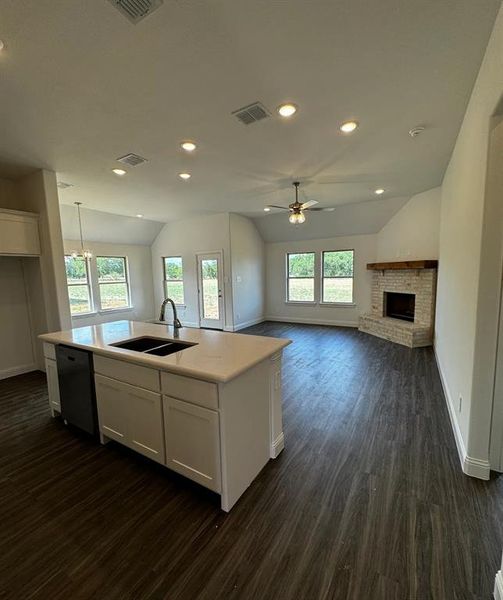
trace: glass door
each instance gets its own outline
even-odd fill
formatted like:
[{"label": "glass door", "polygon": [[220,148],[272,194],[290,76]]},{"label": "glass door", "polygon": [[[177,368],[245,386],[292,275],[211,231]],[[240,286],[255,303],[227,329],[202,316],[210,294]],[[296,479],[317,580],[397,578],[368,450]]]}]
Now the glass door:
[{"label": "glass door", "polygon": [[199,298],[200,326],[210,328],[219,329],[223,329],[224,318],[223,317],[223,289],[222,256],[219,251],[214,253],[202,254],[198,255],[198,284]]}]

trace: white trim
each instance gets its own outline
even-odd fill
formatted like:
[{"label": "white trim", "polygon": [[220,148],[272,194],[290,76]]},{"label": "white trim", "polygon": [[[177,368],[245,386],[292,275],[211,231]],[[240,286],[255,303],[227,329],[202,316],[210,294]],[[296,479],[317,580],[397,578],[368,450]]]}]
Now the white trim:
[{"label": "white trim", "polygon": [[323,325],[332,326],[349,327],[358,328],[358,322],[356,321],[333,320],[321,319],[304,318],[300,318],[277,316],[271,316],[273,315],[264,317],[263,321],[270,321],[290,323],[297,324],[304,324]]},{"label": "white trim", "polygon": [[7,368],[9,369],[0,370],[0,380],[30,372],[37,370],[37,366],[36,363],[29,363],[31,364],[22,365],[15,367]]},{"label": "white trim", "polygon": [[239,323],[233,327],[233,331],[235,332],[254,325],[259,324],[265,321],[266,320],[264,317],[260,317],[255,319],[249,320],[245,322]]},{"label": "white trim", "polygon": [[270,457],[273,458],[277,458],[281,452],[284,448],[284,434],[285,433],[281,432],[274,441],[271,445],[270,452]]},{"label": "white trim", "polygon": [[485,480],[489,480],[490,476],[490,465],[487,460],[479,459],[469,456],[467,453],[464,441],[460,430],[459,425],[451,395],[441,367],[440,361],[436,351],[436,347],[434,345],[434,354],[449,414],[451,425],[455,439],[462,470],[466,475]]},{"label": "white trim", "polygon": [[503,600],[503,575],[501,570],[499,570],[496,575],[495,579],[495,583],[493,595],[495,600]]},{"label": "white trim", "polygon": [[319,305],[320,306],[334,307],[341,308],[354,308],[358,305],[354,302],[349,303],[339,302],[320,302]]},{"label": "white trim", "polygon": [[98,314],[103,315],[115,313],[128,312],[134,311],[134,307],[132,306],[127,306],[129,307],[125,307],[106,309],[102,309],[98,311]]},{"label": "white trim", "polygon": [[463,472],[467,475],[480,479],[485,480],[490,480],[490,465],[489,461],[474,458],[467,455],[465,458],[463,466]]},{"label": "white trim", "polygon": [[285,300],[284,303],[288,305],[301,305],[314,306],[318,304],[318,302],[313,300],[314,301],[301,301]]}]

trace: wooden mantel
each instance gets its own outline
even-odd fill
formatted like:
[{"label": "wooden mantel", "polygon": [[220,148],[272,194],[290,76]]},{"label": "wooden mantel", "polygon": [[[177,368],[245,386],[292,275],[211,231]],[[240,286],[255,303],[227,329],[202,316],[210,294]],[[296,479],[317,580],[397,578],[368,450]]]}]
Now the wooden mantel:
[{"label": "wooden mantel", "polygon": [[387,262],[371,263],[367,263],[367,270],[378,270],[382,271],[387,270],[400,270],[423,269],[438,269],[438,260],[418,260],[414,261]]}]

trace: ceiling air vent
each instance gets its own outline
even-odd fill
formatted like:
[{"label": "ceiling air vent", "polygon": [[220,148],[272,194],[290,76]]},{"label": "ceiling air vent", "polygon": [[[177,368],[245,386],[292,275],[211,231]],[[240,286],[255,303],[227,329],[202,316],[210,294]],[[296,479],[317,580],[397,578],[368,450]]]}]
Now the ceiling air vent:
[{"label": "ceiling air vent", "polygon": [[123,164],[133,167],[137,166],[143,163],[147,162],[147,159],[133,153],[130,153],[117,159],[117,161]]},{"label": "ceiling air vent", "polygon": [[269,112],[267,110],[264,105],[259,102],[254,103],[249,105],[232,112],[233,115],[241,122],[246,125],[248,125],[261,120],[270,116]]},{"label": "ceiling air vent", "polygon": [[150,14],[162,5],[164,0],[109,0],[126,18],[134,24],[137,23]]}]

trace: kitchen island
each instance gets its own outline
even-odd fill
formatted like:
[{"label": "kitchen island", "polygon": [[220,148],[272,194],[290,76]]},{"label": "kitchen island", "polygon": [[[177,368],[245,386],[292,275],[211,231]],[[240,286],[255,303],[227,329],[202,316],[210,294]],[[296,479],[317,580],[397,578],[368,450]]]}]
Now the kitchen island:
[{"label": "kitchen island", "polygon": [[62,413],[56,352],[57,345],[92,352],[93,375],[100,440],[104,445],[112,439],[220,494],[222,510],[229,511],[271,457],[276,458],[285,445],[282,427],[281,371],[282,350],[291,340],[189,328],[175,330],[167,325],[129,321],[117,321],[41,335],[43,341],[51,411],[54,417]]}]

